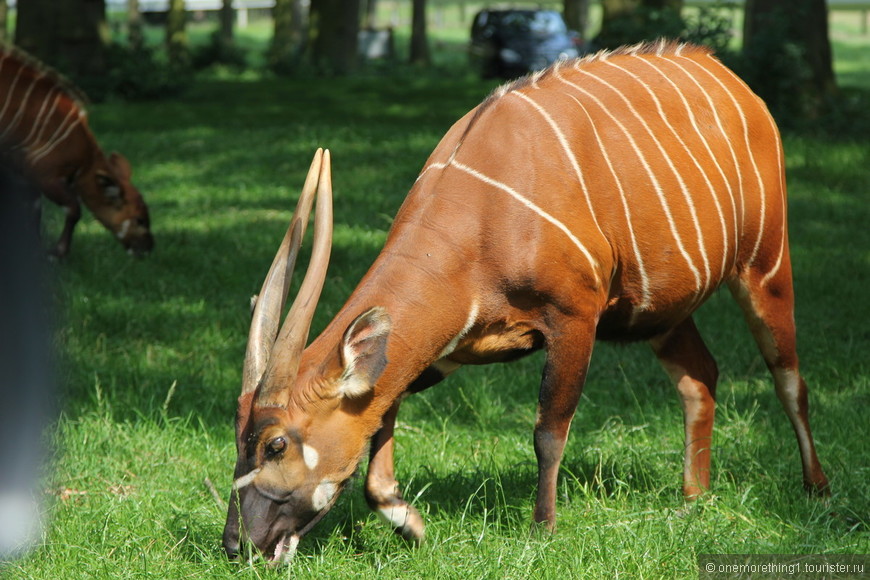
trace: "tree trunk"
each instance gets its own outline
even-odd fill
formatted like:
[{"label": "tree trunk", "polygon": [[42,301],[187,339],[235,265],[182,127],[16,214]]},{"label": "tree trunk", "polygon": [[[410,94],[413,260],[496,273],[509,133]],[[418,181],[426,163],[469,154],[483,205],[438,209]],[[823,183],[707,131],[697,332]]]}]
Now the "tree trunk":
[{"label": "tree trunk", "polygon": [[234,42],[234,11],[232,6],[233,0],[222,0],[220,12],[220,24],[219,37],[223,48],[229,48],[233,46]]},{"label": "tree trunk", "polygon": [[656,9],[669,9],[681,11],[684,3],[683,0],[642,0],[642,5],[647,8]]},{"label": "tree trunk", "polygon": [[364,0],[363,21],[363,28],[376,28],[376,20],[377,0]]},{"label": "tree trunk", "polygon": [[589,12],[591,0],[564,0],[563,7],[565,20],[569,29],[578,32],[585,41],[589,22]]},{"label": "tree trunk", "polygon": [[420,65],[430,65],[431,59],[427,37],[426,18],[426,0],[413,0],[412,9],[412,27],[410,45],[410,63]]},{"label": "tree trunk", "polygon": [[7,33],[8,29],[8,5],[7,0],[0,0],[0,41],[5,41],[9,35]]},{"label": "tree trunk", "polygon": [[129,46],[134,50],[138,50],[142,48],[144,42],[142,30],[142,18],[139,6],[139,0],[128,0],[127,7],[128,39]]},{"label": "tree trunk", "polygon": [[273,34],[268,52],[268,62],[271,69],[277,72],[287,72],[292,66],[295,54],[294,41],[293,0],[276,0],[272,9],[273,27]]},{"label": "tree trunk", "polygon": [[342,75],[350,72],[357,66],[357,52],[359,29],[360,0],[312,0],[310,24],[313,38],[312,47],[312,56],[314,64],[324,72]]},{"label": "tree trunk", "polygon": [[622,23],[629,19],[633,18],[634,13],[640,4],[640,0],[601,0],[602,14],[602,22],[600,30],[595,40],[598,48],[614,48],[625,41],[624,27]]},{"label": "tree trunk", "polygon": [[292,32],[291,36],[293,44],[297,56],[302,54],[308,46],[309,14],[305,6],[305,0],[291,0],[291,8]]},{"label": "tree trunk", "polygon": [[602,28],[610,21],[617,17],[624,16],[633,13],[642,2],[639,0],[601,0],[602,10]]},{"label": "tree trunk", "polygon": [[170,64],[176,67],[183,67],[187,65],[189,60],[188,45],[186,31],[186,13],[184,0],[170,0],[166,26],[166,42]]},{"label": "tree trunk", "polygon": [[745,7],[743,51],[756,82],[753,86],[765,100],[777,107],[777,103],[788,109],[799,107],[791,113],[812,117],[819,113],[825,98],[835,94],[837,90],[828,31],[828,15],[825,0],[747,0]]},{"label": "tree trunk", "polygon": [[105,50],[109,42],[109,33],[105,12],[105,0],[67,0],[60,2],[53,0],[19,0],[17,4],[17,17],[15,43],[22,48],[49,65],[58,68],[76,80],[98,78],[106,73]]}]

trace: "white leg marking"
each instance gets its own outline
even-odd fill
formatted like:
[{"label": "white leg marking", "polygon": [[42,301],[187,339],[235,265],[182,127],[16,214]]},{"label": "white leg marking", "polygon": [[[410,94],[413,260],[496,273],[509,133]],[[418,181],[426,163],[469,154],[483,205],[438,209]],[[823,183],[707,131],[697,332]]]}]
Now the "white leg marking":
[{"label": "white leg marking", "polygon": [[696,291],[700,291],[702,286],[701,275],[683,244],[674,219],[671,213],[661,186],[640,148],[628,129],[609,111],[600,99],[579,85],[571,82],[561,76],[556,76],[560,81],[576,90],[595,102],[598,106],[623,133],[648,175],[661,204],[677,247],[680,253],[686,262],[695,279],[696,285]]},{"label": "white leg marking", "polygon": [[465,336],[475,323],[478,315],[479,308],[477,302],[473,302],[466,322],[464,326],[456,336],[447,344],[437,359],[441,359],[454,351],[461,339]]},{"label": "white leg marking", "polygon": [[312,496],[312,507],[317,511],[324,509],[333,499],[339,487],[334,483],[325,479],[316,488]]},{"label": "white leg marking", "polygon": [[314,448],[308,445],[303,443],[302,447],[303,455],[303,459],[306,466],[311,470],[315,469],[319,462],[319,455],[318,451]]},{"label": "white leg marking", "polygon": [[[773,372],[775,382],[779,397],[794,428],[798,440],[802,459],[812,457],[813,442],[803,423],[799,420],[798,394],[800,390],[800,377],[796,371],[789,369],[776,368]],[[804,464],[805,473],[810,472],[812,464]]]},{"label": "white leg marking", "polygon": [[544,219],[555,226],[567,236],[571,241],[583,254],[589,262],[596,280],[596,284],[601,285],[601,277],[599,273],[600,267],[589,251],[571,231],[560,221],[509,186],[491,178],[455,160],[451,165],[456,168],[472,176],[489,185],[506,193]]},{"label": "white leg marking", "polygon": [[236,479],[233,484],[233,489],[238,490],[243,488],[251,484],[255,479],[260,472],[260,468],[256,468],[247,474]]},{"label": "white leg marking", "polygon": [[404,529],[408,519],[409,513],[409,509],[406,503],[377,509],[377,514],[382,520],[394,528]]}]

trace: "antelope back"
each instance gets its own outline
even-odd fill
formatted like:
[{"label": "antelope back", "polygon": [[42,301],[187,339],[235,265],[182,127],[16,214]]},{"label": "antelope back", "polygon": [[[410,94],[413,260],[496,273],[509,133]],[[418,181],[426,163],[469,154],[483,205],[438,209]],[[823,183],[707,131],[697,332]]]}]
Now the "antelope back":
[{"label": "antelope back", "polygon": [[6,155],[37,183],[48,198],[65,206],[69,196],[80,198],[96,217],[129,251],[137,253],[149,251],[153,245],[148,209],[140,193],[131,182],[132,170],[128,161],[117,152],[107,156],[102,152],[88,126],[83,94],[59,74],[22,51],[9,45],[0,45],[0,144]]},{"label": "antelope back", "polygon": [[563,63],[500,88],[452,129],[430,157],[397,223],[439,220],[457,225],[470,219],[486,254],[479,259],[499,270],[501,278],[514,279],[540,271],[543,264],[562,279],[604,290],[608,300],[599,330],[601,337],[646,338],[670,327],[697,307],[717,286],[751,264],[768,273],[779,267],[785,242],[785,207],[782,150],[776,126],[762,101],[703,47],[661,43],[634,47]]}]

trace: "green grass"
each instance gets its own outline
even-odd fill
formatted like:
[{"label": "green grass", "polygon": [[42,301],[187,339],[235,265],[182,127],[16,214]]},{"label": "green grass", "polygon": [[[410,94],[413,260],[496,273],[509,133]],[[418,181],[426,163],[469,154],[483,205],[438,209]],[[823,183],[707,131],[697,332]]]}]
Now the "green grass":
[{"label": "green grass", "polygon": [[[203,482],[208,477],[226,498],[235,459],[232,425],[247,330],[249,296],[257,291],[287,222],[314,148],[327,145],[333,152],[336,234],[328,280],[313,328],[317,333],[337,311],[382,245],[392,217],[432,148],[450,125],[492,89],[461,70],[441,70],[435,75],[402,69],[397,76],[365,75],[349,79],[205,79],[173,102],[94,105],[91,121],[105,148],[121,150],[134,162],[135,180],[150,204],[157,248],[147,260],[133,261],[89,215],[77,231],[69,261],[51,266],[62,309],[57,325],[63,414],[48,435],[54,447],[52,467],[38,493],[46,500],[47,528],[36,550],[0,569],[2,578],[423,578],[696,578],[695,556],[702,553],[870,553],[870,466],[866,443],[870,389],[870,336],[866,289],[870,283],[870,145],[866,140],[792,136],[786,138],[799,339],[819,453],[832,483],[833,497],[826,501],[807,499],[801,490],[797,445],[741,317],[725,291],[714,296],[696,318],[721,368],[711,494],[689,506],[681,498],[682,418],[676,394],[644,345],[598,345],[565,457],[558,497],[559,531],[553,537],[528,534],[536,479],[531,437],[542,355],[507,365],[464,369],[440,386],[408,400],[399,416],[397,470],[406,495],[425,515],[428,539],[420,549],[409,549],[368,512],[357,482],[309,536],[289,569],[226,561],[219,544],[225,514]],[[48,226],[56,233],[60,216],[51,213]]]}]

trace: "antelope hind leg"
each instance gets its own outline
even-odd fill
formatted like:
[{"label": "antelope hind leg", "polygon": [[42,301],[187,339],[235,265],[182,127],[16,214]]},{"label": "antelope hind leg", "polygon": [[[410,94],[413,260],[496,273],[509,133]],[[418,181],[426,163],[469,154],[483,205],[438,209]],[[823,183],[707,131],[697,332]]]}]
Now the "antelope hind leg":
[{"label": "antelope hind leg", "polygon": [[808,398],[806,384],[800,374],[796,346],[796,333],[793,314],[794,303],[790,263],[787,251],[779,268],[772,274],[765,275],[750,269],[740,279],[728,284],[733,296],[740,306],[763,357],[773,377],[777,395],[794,429],[801,454],[804,486],[808,492],[829,495],[828,481],[821,467],[815,448],[808,417]]},{"label": "antelope hind leg", "polygon": [[691,317],[689,317],[669,332],[650,341],[652,347],[661,364],[674,382],[681,396],[684,413],[685,431],[685,447],[683,492],[687,499],[693,499],[709,488],[710,476],[710,452],[715,411],[715,392],[718,375],[717,365],[702,339]]}]

